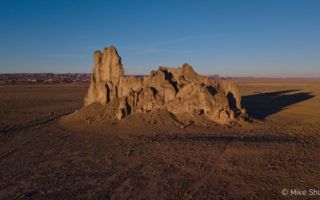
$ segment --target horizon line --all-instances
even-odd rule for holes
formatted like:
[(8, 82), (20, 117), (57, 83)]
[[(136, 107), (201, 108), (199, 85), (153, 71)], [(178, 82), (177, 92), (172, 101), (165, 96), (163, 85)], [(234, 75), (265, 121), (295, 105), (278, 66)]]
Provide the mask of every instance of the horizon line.
[[(320, 79), (320, 75), (312, 76), (302, 76), (304, 75), (298, 76), (264, 76), (256, 75), (238, 76), (227, 75), (211, 74), (202, 74), (200, 75), (207, 76), (216, 76), (226, 78), (277, 78), (281, 79), (290, 78), (305, 78), (316, 79)], [(29, 75), (36, 74), (54, 74), (58, 75), (69, 74), (92, 74), (92, 72), (66, 72), (62, 73), (48, 72), (16, 72), (14, 73), (0, 73), (0, 75), (18, 75), (25, 74)], [(148, 74), (127, 74), (124, 76), (146, 76), (150, 74)]]

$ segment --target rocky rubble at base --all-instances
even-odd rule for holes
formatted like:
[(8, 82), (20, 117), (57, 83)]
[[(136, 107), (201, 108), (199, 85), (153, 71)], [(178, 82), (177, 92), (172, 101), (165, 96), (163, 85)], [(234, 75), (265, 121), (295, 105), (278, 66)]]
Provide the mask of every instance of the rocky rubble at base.
[(101, 104), (109, 106), (115, 111), (113, 115), (116, 119), (120, 120), (134, 113), (147, 113), (158, 109), (164, 110), (176, 116), (205, 117), (210, 120), (222, 124), (228, 124), (232, 122), (243, 120), (246, 116), (246, 112), (241, 106), (241, 97), (237, 86), (232, 81), (221, 79), (209, 79), (208, 77), (197, 74), (190, 65), (184, 63), (181, 67), (175, 68), (160, 67), (156, 70), (152, 71), (150, 75), (142, 77), (130, 76), (126, 76), (124, 70), (120, 57), (115, 47), (112, 46), (105, 48), (103, 52), (97, 51), (94, 54), (94, 66), (90, 84), (85, 100), (85, 108), (97, 102)]

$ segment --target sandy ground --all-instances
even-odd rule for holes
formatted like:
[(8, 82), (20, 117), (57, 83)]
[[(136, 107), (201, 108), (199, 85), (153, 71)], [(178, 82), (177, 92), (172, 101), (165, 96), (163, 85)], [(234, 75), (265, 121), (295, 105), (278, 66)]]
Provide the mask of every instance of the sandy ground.
[[(283, 189), (298, 189), (302, 191), (312, 189), (320, 190), (320, 137), (320, 81), (288, 80), (243, 80), (236, 80), (240, 87), (244, 105), (249, 113), (254, 119), (252, 123), (232, 127), (217, 125), (202, 127), (193, 125), (183, 128), (173, 124), (163, 124), (164, 116), (154, 116), (150, 117), (134, 116), (117, 124), (109, 124), (96, 128), (94, 123), (79, 124), (78, 130), (73, 131), (61, 125), (60, 118), (81, 107), (87, 88), (86, 84), (30, 85), (0, 86), (0, 199), (220, 199), (290, 199), (294, 196), (281, 194)], [(308, 195), (304, 198), (320, 198), (320, 191), (318, 196)]]

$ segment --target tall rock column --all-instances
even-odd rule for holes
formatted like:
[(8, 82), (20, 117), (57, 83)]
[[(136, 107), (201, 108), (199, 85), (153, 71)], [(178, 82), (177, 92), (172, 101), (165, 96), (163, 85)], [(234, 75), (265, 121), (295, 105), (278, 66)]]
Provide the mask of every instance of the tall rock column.
[(123, 67), (121, 63), (121, 59), (116, 50), (114, 46), (111, 46), (104, 49), (103, 54), (99, 51), (95, 51), (94, 56), (94, 63), (93, 72), (92, 72), (90, 85), (86, 96), (84, 101), (85, 107), (95, 102), (100, 102), (101, 104), (105, 104), (115, 98), (118, 98), (118, 86), (121, 78), (124, 77), (124, 71)]

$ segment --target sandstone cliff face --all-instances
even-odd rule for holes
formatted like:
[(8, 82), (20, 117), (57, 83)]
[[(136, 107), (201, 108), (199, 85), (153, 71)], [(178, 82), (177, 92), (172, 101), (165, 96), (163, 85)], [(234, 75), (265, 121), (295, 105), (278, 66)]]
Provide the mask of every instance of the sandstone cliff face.
[(160, 67), (149, 75), (142, 78), (131, 76), (125, 76), (123, 67), (121, 63), (121, 59), (115, 48), (111, 47), (105, 48), (103, 53), (96, 51), (94, 55), (94, 67), (91, 79), (91, 83), (85, 101), (85, 107), (96, 102), (107, 105), (112, 101), (112, 105), (116, 111), (115, 117), (119, 120), (135, 112), (148, 112), (157, 109), (165, 109), (174, 115), (183, 114), (191, 115), (195, 117), (202, 115), (215, 122), (227, 124), (233, 121), (237, 121), (243, 115), (245, 115), (245, 110), (241, 108), (241, 98), (238, 88), (235, 84), (228, 80), (212, 79), (197, 74), (189, 64), (183, 64), (181, 67), (173, 68)]

